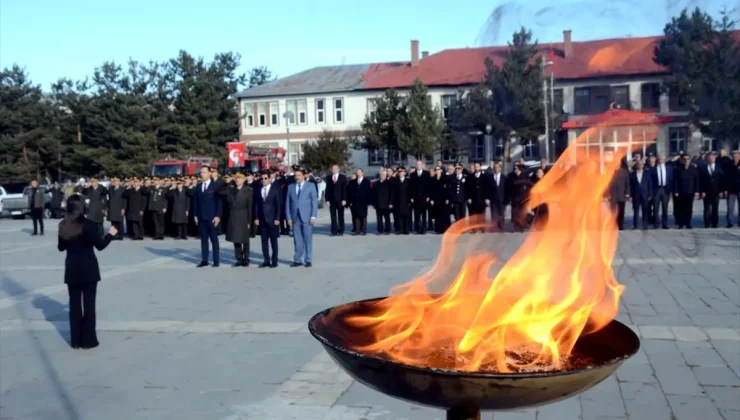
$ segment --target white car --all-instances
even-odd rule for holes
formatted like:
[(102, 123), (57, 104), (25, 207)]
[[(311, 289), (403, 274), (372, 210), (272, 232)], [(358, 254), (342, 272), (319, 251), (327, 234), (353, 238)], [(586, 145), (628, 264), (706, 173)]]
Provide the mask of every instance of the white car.
[(4, 206), (3, 201), (8, 200), (14, 200), (19, 199), (24, 197), (23, 193), (12, 194), (8, 193), (4, 187), (0, 186), (0, 216), (4, 216)]

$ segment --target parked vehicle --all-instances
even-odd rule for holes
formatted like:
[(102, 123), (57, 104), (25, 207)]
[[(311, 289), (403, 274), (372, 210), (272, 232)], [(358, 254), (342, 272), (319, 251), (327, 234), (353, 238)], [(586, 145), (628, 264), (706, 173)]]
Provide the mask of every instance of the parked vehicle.
[[(2, 214), (11, 216), (15, 219), (22, 219), (31, 212), (28, 203), (28, 196), (31, 190), (31, 186), (26, 186), (21, 194), (16, 194), (2, 198)], [(46, 202), (44, 212), (44, 218), (52, 218), (51, 205), (51, 195), (48, 185), (39, 185), (39, 188), (43, 189), (46, 196)]]
[(5, 201), (10, 201), (24, 197), (23, 196), (23, 190), (27, 183), (23, 183), (21, 184), (8, 184), (0, 187), (0, 217), (4, 217), (11, 216), (10, 212), (5, 205)]

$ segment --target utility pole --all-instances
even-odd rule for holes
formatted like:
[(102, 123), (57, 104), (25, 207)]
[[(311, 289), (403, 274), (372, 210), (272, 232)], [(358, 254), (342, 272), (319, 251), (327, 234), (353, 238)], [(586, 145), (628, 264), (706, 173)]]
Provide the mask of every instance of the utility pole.
[[(545, 132), (545, 153), (547, 158), (549, 159), (550, 153), (549, 154), (550, 132), (549, 103), (548, 96), (548, 92), (547, 79), (543, 77), (543, 108), (544, 112)], [(542, 57), (542, 72), (543, 76), (545, 75), (545, 71), (547, 67), (548, 63), (544, 55)]]

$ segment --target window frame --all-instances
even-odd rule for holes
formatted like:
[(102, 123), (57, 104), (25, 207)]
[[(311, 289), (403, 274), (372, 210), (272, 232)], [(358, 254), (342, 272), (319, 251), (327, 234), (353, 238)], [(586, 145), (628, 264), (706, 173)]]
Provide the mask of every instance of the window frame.
[[(286, 113), (291, 111), (293, 118), (292, 116), (292, 120), (289, 118), (285, 118), (287, 119), (286, 124), (287, 122), (288, 126), (293, 126), (297, 125), (297, 100), (286, 100)], [(293, 109), (291, 109), (291, 104), (292, 106)]]
[(522, 144), (522, 157), (526, 159), (536, 159), (540, 157), (540, 152), (539, 141), (532, 139), (528, 139), (526, 143)]
[[(591, 87), (575, 87), (574, 90), (574, 114), (579, 115), (586, 115), (590, 114), (591, 104)], [(579, 93), (585, 93), (585, 95), (579, 95)], [(585, 102), (579, 104), (579, 97), (581, 102)], [(585, 109), (582, 108), (585, 104)]]
[[(616, 109), (631, 110), (631, 94), (629, 85), (614, 85), (610, 87), (610, 104), (614, 103), (615, 107), (620, 106)], [(626, 103), (622, 106), (617, 102), (616, 98), (618, 93), (621, 95), (622, 91), (626, 96), (625, 97)]]
[(641, 111), (660, 111), (661, 84), (658, 82), (647, 82), (641, 84)]
[(484, 161), (485, 157), (485, 137), (484, 133), (479, 135), (474, 135), (471, 140), (470, 145), (469, 158), (470, 162), (480, 162)]
[(273, 126), (278, 126), (280, 125), (280, 121), (279, 102), (271, 102), (269, 103), (270, 115), (270, 125)]
[[(307, 100), (296, 100), (296, 125), (308, 125), (308, 119)], [(301, 106), (303, 106), (303, 110), (301, 110)]]
[(257, 121), (259, 125), (259, 127), (266, 127), (267, 123), (267, 103), (263, 102), (261, 102), (257, 104), (258, 111), (257, 114), (258, 116)]
[[(333, 97), (334, 113), (334, 124), (343, 124), (345, 119), (344, 106), (344, 97)], [(339, 100), (340, 107), (336, 107)]]
[(451, 117), (451, 112), (454, 107), (457, 100), (457, 95), (453, 94), (446, 94), (441, 96), (441, 104), (442, 118), (445, 120), (449, 120)]
[(381, 166), (385, 163), (386, 153), (386, 149), (370, 148), (372, 149), (368, 149), (368, 166)]
[[(681, 151), (685, 152), (689, 137), (688, 126), (678, 126), (674, 127), (669, 127), (668, 140), (669, 154), (674, 155), (680, 153)], [(683, 139), (680, 138), (680, 134), (684, 133)], [(676, 138), (674, 141), (674, 133), (676, 133)], [(673, 147), (675, 143), (676, 147)]]
[[(315, 99), (316, 116), (315, 116), (317, 124), (325, 124), (326, 122), (325, 113), (326, 115), (326, 102), (324, 97)], [(318, 106), (321, 105), (321, 107)]]
[(245, 128), (253, 128), (255, 125), (254, 107), (252, 103), (244, 102), (243, 108), (244, 114), (244, 120)]

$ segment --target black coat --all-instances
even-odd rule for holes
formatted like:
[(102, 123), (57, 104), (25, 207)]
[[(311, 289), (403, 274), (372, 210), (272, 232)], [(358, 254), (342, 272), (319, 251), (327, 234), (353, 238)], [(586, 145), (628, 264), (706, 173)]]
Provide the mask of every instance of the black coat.
[(439, 178), (435, 177), (431, 177), (429, 183), (429, 198), (431, 202), (434, 202), (434, 207), (440, 206), (444, 206), (446, 201), (449, 201), (448, 184), (448, 179), (444, 175)]
[(425, 170), (421, 172), (417, 171), (409, 176), (410, 182), (411, 197), (414, 201), (414, 206), (425, 206), (427, 199), (431, 199), (431, 178), (428, 171)]
[(231, 186), (228, 191), (228, 199), (230, 212), (229, 221), (226, 232), (226, 240), (235, 243), (248, 243), (250, 236), (250, 227), (253, 222), (254, 194), (253, 189), (245, 184), (240, 190), (235, 186)]
[(262, 193), (263, 186), (257, 193), (257, 199), (255, 203), (255, 214), (254, 218), (260, 222), (260, 224), (268, 223), (272, 224), (277, 220), (278, 222), (281, 218), (283, 213), (283, 202), (281, 197), (282, 195), (279, 184), (273, 182), (266, 197), (263, 200)]
[(354, 212), (354, 216), (358, 218), (365, 218), (368, 214), (368, 207), (370, 204), (372, 199), (370, 186), (370, 182), (367, 178), (363, 178), (361, 183), (356, 180), (351, 181), (348, 186), (348, 201)]
[(513, 172), (506, 177), (507, 183), (507, 191), (506, 196), (509, 197), (512, 206), (517, 207), (522, 205), (527, 200), (530, 191), (534, 184), (533, 183), (529, 176), (522, 172), (518, 176)]
[(693, 195), (701, 190), (700, 185), (698, 169), (694, 164), (690, 164), (688, 168), (681, 165), (677, 167), (674, 173), (674, 193), (682, 195)]
[(154, 186), (150, 186), (148, 190), (148, 205), (147, 209), (150, 211), (158, 212), (162, 213), (167, 207), (167, 189), (161, 186), (158, 188)]
[(146, 210), (147, 204), (147, 196), (145, 187), (141, 187), (137, 190), (134, 188), (127, 189), (124, 193), (124, 197), (126, 201), (126, 217), (128, 221), (140, 222), (144, 219), (142, 213)]
[(187, 224), (188, 220), (191, 198), (190, 200), (191, 193), (185, 188), (178, 190), (177, 188), (169, 190), (168, 195), (172, 202), (171, 219), (173, 224)]
[(732, 165), (727, 166), (725, 170), (725, 187), (729, 193), (740, 193), (740, 165), (735, 165), (733, 162)]
[[(488, 199), (492, 201), (491, 202), (499, 204), (507, 204), (508, 200), (507, 191), (507, 178), (505, 174), (501, 173), (500, 172), (498, 185), (496, 183), (495, 174), (491, 173), (489, 177), (489, 181), (488, 191), (489, 195)], [(534, 181), (537, 178), (533, 178)]]
[(394, 208), (400, 216), (408, 216), (411, 211), (411, 206), (410, 202), (411, 196), (410, 185), (410, 181), (407, 176), (402, 183), (400, 178), (397, 178), (393, 187), (393, 202)]
[(125, 189), (122, 185), (117, 188), (111, 187), (108, 191), (108, 204), (107, 219), (112, 222), (122, 222), (124, 217), (122, 216), (121, 212), (126, 209)]
[(51, 208), (53, 209), (57, 209), (61, 208), (62, 203), (64, 199), (64, 195), (62, 190), (59, 188), (52, 188), (48, 191), (51, 193)]
[(461, 178), (458, 181), (457, 174), (451, 175), (449, 193), (449, 199), (451, 203), (466, 203), (466, 175), (462, 174)]
[(107, 192), (106, 188), (99, 184), (96, 188), (90, 187), (86, 189), (83, 195), (89, 200), (87, 215), (88, 219), (96, 223), (103, 223), (107, 209)]
[(338, 174), (338, 178), (336, 184), (333, 181), (333, 175), (327, 176), (326, 180), (326, 188), (325, 193), (326, 201), (334, 204), (338, 203), (341, 204), (341, 201), (347, 201), (347, 188), (348, 184), (346, 176), (342, 174)]
[(710, 176), (708, 164), (700, 169), (700, 191), (710, 197), (717, 197), (720, 193), (725, 191), (726, 179), (723, 169), (719, 163), (715, 163), (714, 167), (714, 171)]
[(610, 201), (615, 202), (626, 202), (627, 197), (631, 195), (630, 190), (630, 172), (624, 168), (619, 168), (613, 176), (608, 193)]
[(466, 180), (466, 196), (468, 200), (472, 200), (472, 204), (478, 206), (485, 206), (485, 199), (487, 198), (486, 189), (486, 176), (482, 173), (477, 177), (473, 174), (469, 175)]
[(383, 181), (377, 180), (373, 185), (373, 204), (376, 209), (383, 210), (388, 210), (393, 203), (393, 183), (392, 179), (388, 178)]
[(67, 251), (65, 262), (64, 282), (71, 284), (79, 284), (84, 283), (97, 282), (101, 280), (98, 262), (93, 247), (101, 251), (107, 247), (113, 238), (109, 233), (104, 237), (100, 237), (97, 224), (89, 219), (84, 219), (82, 233), (74, 239), (68, 240), (58, 237), (58, 249), (60, 252)]

